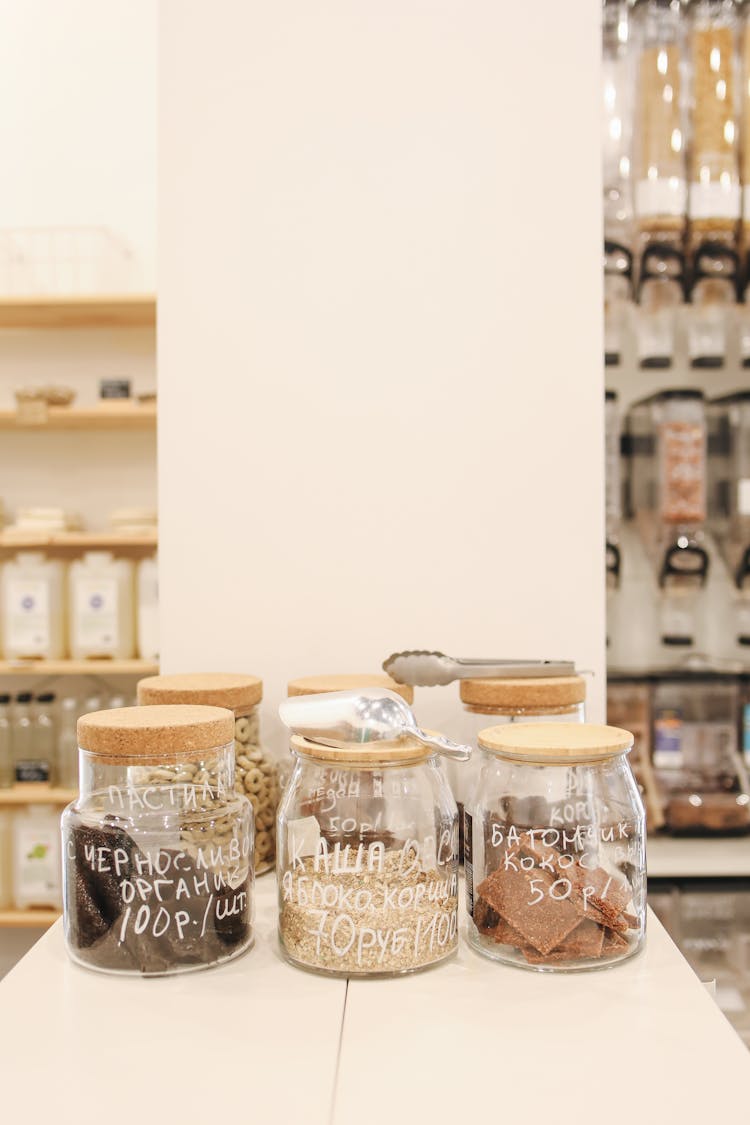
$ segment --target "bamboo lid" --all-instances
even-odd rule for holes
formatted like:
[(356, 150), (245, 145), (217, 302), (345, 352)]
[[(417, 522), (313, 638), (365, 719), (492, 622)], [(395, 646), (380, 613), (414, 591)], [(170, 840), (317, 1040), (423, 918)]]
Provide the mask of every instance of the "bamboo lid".
[(234, 716), (231, 711), (217, 707), (168, 705), (164, 706), (143, 706), (112, 709), (90, 713), (79, 718), (77, 726), (78, 742), (80, 749), (114, 761), (152, 764), (166, 760), (191, 759), (196, 753), (228, 745), (234, 738)]
[(140, 680), (137, 688), (139, 704), (153, 705), (174, 704), (201, 705), (224, 708), (237, 712), (256, 706), (261, 701), (263, 693), (263, 682), (259, 677), (224, 673), (190, 673), (186, 674), (152, 676)]
[(540, 677), (511, 679), (499, 678), (460, 680), (460, 697), (463, 703), (475, 706), (505, 707), (512, 709), (571, 706), (585, 701), (586, 685), (583, 676), (574, 675), (562, 677)]
[(605, 725), (570, 723), (508, 723), (484, 729), (478, 734), (479, 747), (501, 756), (539, 764), (566, 765), (603, 760), (628, 751), (633, 745), (633, 735), (625, 729)]
[(399, 694), (410, 706), (415, 698), (412, 685), (400, 684), (381, 672), (371, 674), (339, 674), (306, 676), (288, 682), (288, 697), (310, 695), (372, 687), (385, 688)]
[(351, 743), (344, 746), (334, 746), (316, 742), (299, 735), (292, 735), (290, 742), (291, 749), (305, 757), (319, 761), (367, 767), (378, 765), (386, 766), (409, 762), (421, 762), (435, 754), (435, 750), (414, 738), (408, 737), (393, 742), (377, 741), (362, 743)]

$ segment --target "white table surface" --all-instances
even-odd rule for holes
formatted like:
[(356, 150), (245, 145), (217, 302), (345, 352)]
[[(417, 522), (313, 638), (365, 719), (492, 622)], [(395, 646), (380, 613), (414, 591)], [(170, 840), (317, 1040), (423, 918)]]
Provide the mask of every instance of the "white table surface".
[(547, 975), (498, 966), (462, 946), (456, 959), (427, 972), (397, 979), (347, 982), (294, 970), (281, 959), (275, 939), (275, 881), (269, 876), (258, 881), (256, 944), (246, 956), (215, 970), (149, 980), (94, 973), (73, 965), (65, 954), (61, 923), (57, 923), (0, 984), (0, 1121), (33, 1125), (44, 1122), (172, 1123), (226, 1120), (231, 1125), (417, 1125), (478, 1120), (566, 1125), (596, 1120), (608, 1125), (676, 1121), (683, 1125), (750, 1118), (750, 1055), (652, 914), (646, 951), (634, 960), (605, 972)]
[(694, 838), (661, 836), (649, 836), (647, 846), (648, 875), (652, 878), (703, 878), (750, 877), (750, 837), (745, 836), (737, 837)]

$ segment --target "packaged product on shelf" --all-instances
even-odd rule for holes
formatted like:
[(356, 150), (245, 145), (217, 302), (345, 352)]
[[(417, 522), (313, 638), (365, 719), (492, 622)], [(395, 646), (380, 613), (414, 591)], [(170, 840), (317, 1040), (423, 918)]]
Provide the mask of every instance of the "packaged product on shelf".
[(56, 659), (64, 656), (64, 587), (65, 569), (61, 562), (47, 559), (41, 552), (20, 552), (13, 560), (4, 564), (2, 571), (2, 612), (0, 616), (3, 632), (3, 647), (5, 659)]
[(0, 788), (6, 788), (12, 786), (15, 781), (15, 764), (13, 755), (12, 723), (10, 710), (11, 696), (7, 693), (0, 693)]
[(134, 569), (131, 560), (115, 559), (109, 552), (87, 552), (82, 559), (71, 564), (69, 580), (70, 602), (70, 648), (73, 659), (104, 658), (127, 659), (133, 657), (135, 636), (134, 594)]
[(57, 751), (58, 783), (61, 787), (71, 789), (77, 788), (78, 782), (78, 760), (77, 721), (80, 709), (77, 698), (72, 697), (64, 697), (60, 702), (59, 717), (60, 715)]
[(709, 834), (744, 833), (750, 829), (750, 783), (745, 765), (739, 753), (737, 738), (739, 707), (739, 694), (736, 682), (728, 679), (684, 676), (677, 680), (663, 680), (654, 687), (653, 712), (654, 741), (653, 762), (667, 828), (673, 832), (688, 834)]
[(13, 820), (13, 899), (16, 909), (43, 908), (59, 909), (62, 904), (62, 890), (61, 885), (62, 867), (60, 845), (60, 817), (58, 811), (46, 805), (31, 805), (26, 808), (16, 811)]
[(13, 835), (12, 824), (13, 810), (0, 809), (0, 910), (5, 910), (11, 908), (13, 904), (13, 850), (12, 841)]
[(280, 806), (277, 871), (279, 892), (279, 932), (283, 952), (294, 965), (334, 975), (373, 976), (406, 973), (432, 965), (451, 955), (457, 947), (457, 856), (458, 836), (457, 809), (436, 753), (469, 751), (419, 731), (404, 699), (386, 690), (376, 688), (289, 700), (279, 708), (282, 719), (292, 730), (293, 771)]
[[(34, 754), (34, 747), (32, 706), (33, 696), (31, 692), (24, 691), (17, 694), (13, 706), (11, 721), (11, 739), (13, 759), (14, 781), (33, 780), (46, 780), (42, 777), (33, 776), (37, 771), (37, 764)], [(26, 773), (31, 773), (30, 778)]]
[(64, 854), (64, 919), (66, 944), (71, 958), (83, 966), (108, 971), (147, 975), (162, 975), (212, 966), (242, 954), (252, 943), (254, 898), (253, 817), (250, 802), (234, 790), (233, 714), (223, 708), (173, 705), (137, 707), (103, 711), (81, 717), (77, 726), (80, 751), (80, 796), (64, 811), (62, 830)]
[(627, 757), (633, 740), (629, 731), (589, 724), (544, 724), (492, 726), (479, 734), (480, 774), (466, 815), (465, 860), (469, 941), (477, 951), (492, 959), (522, 967), (553, 971), (604, 967), (635, 954), (645, 940), (645, 820), (642, 802)]
[(750, 390), (741, 390), (712, 400), (709, 406), (709, 465), (711, 485), (711, 501), (709, 505), (710, 528), (729, 570), (734, 585), (731, 623), (738, 656), (744, 657), (750, 648)]
[(146, 558), (139, 562), (137, 572), (137, 645), (139, 658), (157, 663), (159, 656), (158, 574), (158, 563), (156, 558)]
[[(465, 741), (475, 747), (480, 731), (492, 724), (542, 722), (583, 722), (586, 691), (585, 681), (581, 675), (561, 677), (534, 677), (515, 679), (494, 678), (462, 680), (460, 684), (460, 697), (463, 704), (463, 722), (461, 733)], [(460, 853), (463, 860), (465, 834), (464, 809), (470, 802), (472, 790), (478, 779), (480, 764), (478, 755), (474, 755), (469, 762), (450, 762), (448, 770), (454, 795), (459, 809)]]
[(257, 875), (274, 868), (276, 854), (276, 816), (281, 790), (278, 764), (262, 743), (260, 735), (259, 706), (262, 699), (263, 683), (258, 677), (218, 673), (196, 673), (145, 678), (138, 683), (138, 700), (140, 704), (193, 704), (228, 708), (234, 714), (235, 790), (249, 798), (255, 817), (255, 868)]
[(629, 760), (646, 808), (649, 831), (655, 831), (664, 826), (664, 814), (655, 779), (651, 759), (651, 689), (649, 683), (630, 680), (619, 682), (609, 679), (607, 686), (607, 720), (610, 725), (630, 729), (634, 739)]

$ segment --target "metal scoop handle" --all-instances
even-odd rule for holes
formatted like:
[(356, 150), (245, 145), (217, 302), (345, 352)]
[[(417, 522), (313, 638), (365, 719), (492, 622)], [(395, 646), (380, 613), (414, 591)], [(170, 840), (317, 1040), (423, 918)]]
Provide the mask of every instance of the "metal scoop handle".
[(465, 761), (471, 757), (471, 747), (455, 743), (451, 740), (439, 734), (426, 732), (415, 726), (404, 728), (404, 732), (416, 738), (425, 745), (434, 749), (443, 756), (452, 760)]

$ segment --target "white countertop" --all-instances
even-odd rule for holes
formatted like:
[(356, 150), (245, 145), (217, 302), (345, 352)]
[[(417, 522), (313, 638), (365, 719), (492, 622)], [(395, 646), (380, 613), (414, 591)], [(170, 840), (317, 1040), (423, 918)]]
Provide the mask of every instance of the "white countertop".
[(457, 958), (430, 971), (392, 980), (342, 981), (298, 971), (282, 961), (275, 939), (275, 881), (271, 875), (258, 881), (256, 944), (246, 956), (214, 970), (148, 980), (93, 973), (70, 963), (58, 922), (0, 984), (0, 1068), (3, 1120), (31, 1125), (52, 1122), (152, 1123), (218, 1121), (288, 1125), (403, 1125), (478, 1120), (574, 1125), (597, 1118), (609, 1125), (677, 1121), (682, 1125), (735, 1118), (750, 1089), (750, 1055), (655, 918), (650, 915), (647, 948), (638, 958), (612, 969), (589, 973), (546, 975), (499, 966), (462, 946)]
[(750, 836), (697, 838), (658, 836), (649, 836), (647, 846), (648, 875), (652, 878), (705, 878), (750, 877)]

